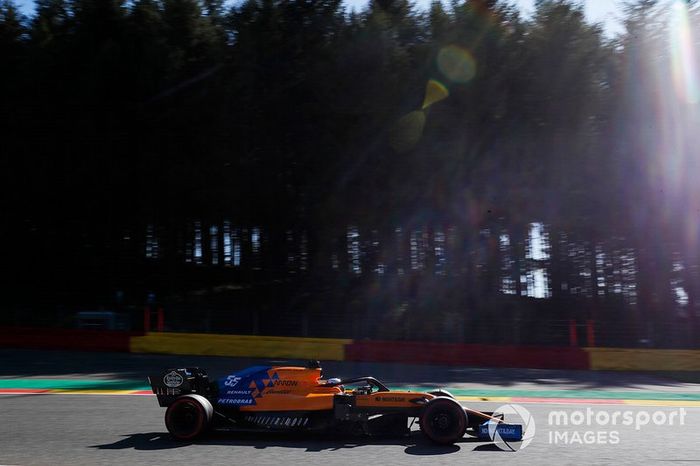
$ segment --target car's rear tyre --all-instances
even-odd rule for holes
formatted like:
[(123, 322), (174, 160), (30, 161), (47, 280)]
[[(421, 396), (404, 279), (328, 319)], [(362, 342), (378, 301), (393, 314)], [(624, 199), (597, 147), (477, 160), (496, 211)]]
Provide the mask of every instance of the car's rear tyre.
[(451, 444), (463, 437), (467, 424), (467, 416), (463, 408), (456, 400), (446, 397), (439, 397), (428, 401), (420, 417), (420, 428), (424, 435), (434, 442), (441, 444)]
[(178, 440), (185, 441), (192, 440), (203, 434), (210, 426), (213, 415), (213, 408), (210, 402), (201, 395), (189, 394), (177, 398), (167, 409), (165, 415), (165, 423), (168, 430), (173, 437)]

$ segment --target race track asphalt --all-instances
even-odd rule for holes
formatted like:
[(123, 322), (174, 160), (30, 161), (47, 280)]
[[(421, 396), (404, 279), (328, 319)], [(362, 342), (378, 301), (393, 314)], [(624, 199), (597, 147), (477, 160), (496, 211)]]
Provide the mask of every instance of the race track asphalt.
[[(700, 386), (644, 374), (542, 371), (333, 363), (324, 365), (330, 376), (375, 375), (391, 383), (414, 385), (418, 387), (442, 386), (481, 391), (512, 389), (532, 393), (543, 390), (603, 392), (623, 392), (632, 404), (619, 404), (620, 400), (572, 399), (571, 403), (544, 399), (520, 404), (531, 413), (537, 429), (532, 442), (521, 451), (502, 451), (495, 444), (467, 437), (454, 446), (434, 446), (417, 432), (406, 438), (372, 438), (263, 434), (215, 434), (191, 444), (177, 443), (170, 439), (163, 423), (164, 409), (158, 407), (155, 397), (148, 395), (42, 394), (0, 394), (0, 465), (209, 465), (320, 465), (501, 464), (550, 465), (581, 464), (700, 464), (700, 401), (686, 401), (681, 394), (698, 395)], [(233, 360), (229, 358), (196, 358), (168, 356), (41, 352), (22, 350), (0, 350), (0, 381), (72, 380), (143, 380), (143, 375), (167, 367), (195, 364), (208, 368), (216, 377), (258, 361)], [(472, 400), (461, 402), (475, 409), (493, 411), (506, 401), (484, 402)], [(557, 425), (553, 410), (571, 418), (569, 425)], [(626, 413), (640, 425), (624, 425), (622, 416)], [(666, 420), (663, 425), (654, 425), (653, 417)], [(572, 425), (578, 415), (583, 416), (583, 424)], [(668, 425), (673, 412), (674, 425)], [(618, 421), (611, 425), (617, 411)]]
[[(549, 412), (554, 409), (570, 413), (586, 408), (576, 405), (526, 404), (537, 425), (535, 437), (526, 448), (516, 452), (502, 451), (492, 443), (468, 438), (454, 446), (436, 446), (425, 440), (418, 431), (407, 438), (379, 439), (292, 436), (277, 434), (215, 434), (194, 443), (182, 444), (170, 440), (163, 424), (163, 411), (152, 396), (50, 395), (0, 395), (0, 464), (23, 465), (182, 465), (186, 464), (245, 465), (325, 465), (498, 464), (503, 463), (541, 465), (590, 464), (691, 464), (700, 462), (700, 408), (686, 408), (684, 425), (666, 426), (646, 425), (635, 431), (635, 426), (548, 426)], [(669, 412), (680, 408), (601, 405), (593, 407), (598, 411), (630, 410), (635, 418), (641, 410)], [(618, 432), (619, 443), (585, 444), (583, 431), (605, 432), (609, 442), (613, 430)], [(496, 408), (495, 403), (471, 405), (479, 409)], [(559, 441), (554, 444), (550, 432), (559, 431)], [(574, 432), (579, 432), (581, 442), (574, 440)], [(566, 444), (562, 439), (565, 431), (569, 436)]]

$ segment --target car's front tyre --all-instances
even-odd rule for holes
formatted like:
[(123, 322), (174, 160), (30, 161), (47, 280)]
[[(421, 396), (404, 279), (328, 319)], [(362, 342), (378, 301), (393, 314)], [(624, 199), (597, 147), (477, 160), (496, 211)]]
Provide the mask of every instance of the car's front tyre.
[(442, 397), (455, 398), (453, 394), (446, 390), (441, 389), (437, 389), (437, 390), (430, 391), (427, 393), (436, 397)]
[(420, 428), (424, 435), (434, 442), (441, 444), (450, 444), (454, 443), (464, 436), (467, 424), (467, 416), (462, 406), (454, 399), (446, 397), (437, 397), (428, 401), (420, 417)]

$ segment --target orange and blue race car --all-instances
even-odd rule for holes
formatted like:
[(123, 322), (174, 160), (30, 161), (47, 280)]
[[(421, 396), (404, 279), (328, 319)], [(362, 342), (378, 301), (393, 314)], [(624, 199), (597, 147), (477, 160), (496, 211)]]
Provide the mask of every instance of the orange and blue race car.
[(409, 435), (413, 423), (417, 420), (423, 434), (436, 443), (449, 444), (456, 442), (467, 433), (477, 436), (486, 423), (495, 423), (500, 435), (514, 441), (521, 440), (523, 426), (505, 423), (501, 415), (464, 408), (449, 392), (439, 390), (425, 393), (414, 391), (393, 391), (373, 377), (360, 377), (348, 379), (324, 379), (319, 362), (312, 361), (305, 367), (282, 367), (256, 366), (234, 373), (216, 381), (211, 381), (204, 370), (197, 368), (169, 369), (148, 379), (161, 407), (167, 407), (164, 424), (176, 440), (189, 441), (201, 436), (210, 430), (259, 432), (263, 431), (336, 432), (340, 434), (379, 435)]

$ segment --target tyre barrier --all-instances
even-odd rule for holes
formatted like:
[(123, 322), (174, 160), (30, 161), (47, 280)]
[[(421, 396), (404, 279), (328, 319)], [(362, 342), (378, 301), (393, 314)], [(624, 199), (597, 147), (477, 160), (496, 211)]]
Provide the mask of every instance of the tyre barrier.
[(130, 340), (134, 334), (129, 332), (100, 330), (39, 328), (23, 327), (1, 327), (0, 332), (0, 347), (7, 347), (33, 349), (45, 349), (114, 352), (129, 352)]
[(451, 365), (465, 366), (526, 368), (582, 370), (589, 369), (588, 355), (584, 349), (565, 347), (503, 346), (493, 345), (394, 341), (371, 341), (355, 341), (346, 347), (346, 360), (362, 362), (374, 362)]
[(345, 355), (345, 347), (353, 340), (341, 339), (264, 336), (207, 334), (173, 333), (147, 333), (149, 334), (131, 338), (130, 351), (136, 353), (182, 354), (239, 357), (307, 359), (342, 361)]
[(176, 333), (155, 333), (140, 334), (120, 331), (18, 327), (0, 327), (0, 347), (14, 348), (146, 353), (289, 359), (448, 365), (456, 366), (582, 370), (638, 371), (700, 371), (700, 350), (513, 346), (404, 341), (383, 341), (270, 336)]
[(595, 370), (626, 371), (700, 371), (700, 350), (656, 349), (601, 348), (586, 348), (590, 362), (590, 369)]

